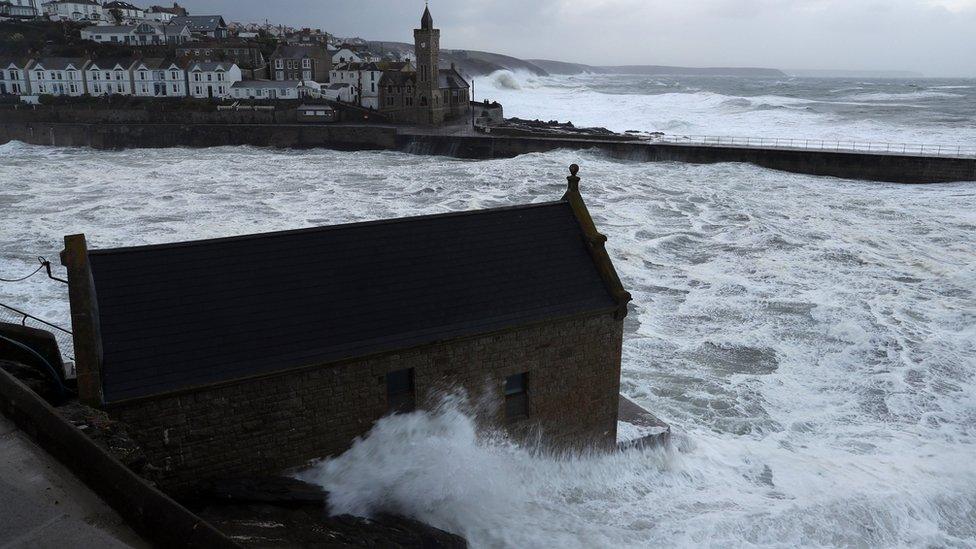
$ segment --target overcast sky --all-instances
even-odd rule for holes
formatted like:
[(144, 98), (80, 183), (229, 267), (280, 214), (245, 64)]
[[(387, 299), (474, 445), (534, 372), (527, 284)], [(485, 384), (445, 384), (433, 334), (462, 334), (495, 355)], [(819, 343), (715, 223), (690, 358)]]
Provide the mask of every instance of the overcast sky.
[[(976, 76), (976, 0), (432, 0), (431, 9), (445, 48), (479, 49), (526, 58), (542, 58), (592, 64), (652, 64), (698, 66), (755, 66), (788, 69), (909, 70), (932, 76)], [(228, 20), (260, 21), (321, 28), (339, 36), (356, 36), (376, 40), (412, 41), (412, 29), (418, 24), (423, 8), (423, 0), (185, 0), (180, 3), (196, 14), (222, 13)]]

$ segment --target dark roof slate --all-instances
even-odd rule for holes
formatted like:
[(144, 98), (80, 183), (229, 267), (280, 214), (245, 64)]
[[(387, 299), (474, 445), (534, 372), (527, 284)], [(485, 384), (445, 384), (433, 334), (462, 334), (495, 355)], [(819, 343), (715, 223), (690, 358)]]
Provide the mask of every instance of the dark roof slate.
[(586, 243), (586, 237), (569, 201), (335, 226), (195, 242), (88, 252), (98, 303), (103, 352), (102, 370), (104, 398), (112, 402), (389, 351), (573, 315), (619, 308)]

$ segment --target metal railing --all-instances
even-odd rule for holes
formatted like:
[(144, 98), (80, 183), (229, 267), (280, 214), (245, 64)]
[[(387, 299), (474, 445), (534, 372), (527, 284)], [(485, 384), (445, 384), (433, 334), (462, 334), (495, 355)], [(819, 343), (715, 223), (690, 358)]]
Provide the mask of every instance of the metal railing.
[(942, 145), (895, 143), (847, 140), (788, 138), (717, 136), (692, 135), (684, 136), (660, 135), (652, 135), (646, 138), (653, 142), (686, 145), (776, 149), (852, 152), (957, 158), (976, 158), (976, 147), (957, 145)]
[(18, 324), (28, 327), (49, 331), (55, 338), (62, 356), (68, 360), (73, 361), (73, 339), (72, 332), (55, 324), (49, 322), (29, 314), (11, 306), (0, 303), (0, 321)]

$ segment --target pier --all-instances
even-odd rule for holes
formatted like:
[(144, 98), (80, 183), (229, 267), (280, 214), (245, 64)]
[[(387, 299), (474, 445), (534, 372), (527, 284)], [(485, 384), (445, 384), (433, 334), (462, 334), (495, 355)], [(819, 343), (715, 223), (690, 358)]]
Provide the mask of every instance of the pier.
[(861, 180), (913, 184), (976, 181), (976, 153), (962, 148), (929, 149), (887, 148), (867, 144), (829, 148), (829, 142), (794, 140), (788, 146), (785, 141), (738, 138), (670, 138), (642, 139), (631, 136), (503, 135), (475, 132), (464, 126), (437, 129), (378, 124), (323, 124), (230, 122), (158, 123), (132, 121), (104, 122), (70, 122), (34, 120), (20, 116), (5, 116), (0, 122), (0, 143), (15, 141), (47, 146), (83, 146), (101, 149), (234, 146), (239, 145), (285, 148), (327, 148), (341, 150), (391, 150), (474, 159), (508, 158), (528, 153), (567, 149), (603, 151), (614, 158), (637, 162), (746, 163), (787, 172)]

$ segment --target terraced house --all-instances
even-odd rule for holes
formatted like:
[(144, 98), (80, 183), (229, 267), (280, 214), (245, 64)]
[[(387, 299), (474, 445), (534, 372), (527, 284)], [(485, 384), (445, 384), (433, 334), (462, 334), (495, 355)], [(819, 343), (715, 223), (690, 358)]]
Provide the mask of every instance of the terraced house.
[(0, 95), (6, 94), (21, 95), (30, 95), (31, 88), (27, 70), (32, 61), (26, 58), (16, 59), (8, 59), (0, 58)]
[(186, 69), (189, 87), (188, 92), (189, 96), (202, 99), (221, 98), (228, 95), (233, 84), (242, 80), (241, 70), (235, 63), (219, 62), (191, 62)]
[(140, 97), (185, 97), (187, 93), (186, 71), (175, 61), (171, 59), (156, 58), (138, 59), (132, 69), (134, 94)]
[(90, 62), (87, 58), (57, 58), (51, 57), (36, 60), (28, 67), (29, 85), (32, 93), (38, 95), (71, 96), (81, 96), (87, 93), (84, 73), (87, 69)]
[(116, 95), (133, 95), (132, 78), (132, 69), (136, 61), (133, 57), (126, 58), (109, 58), (97, 59), (90, 62), (84, 73), (87, 83), (88, 93), (93, 96)]
[(324, 47), (316, 45), (300, 45), (280, 44), (270, 58), (273, 80), (312, 80), (318, 82), (328, 82), (333, 60)]

